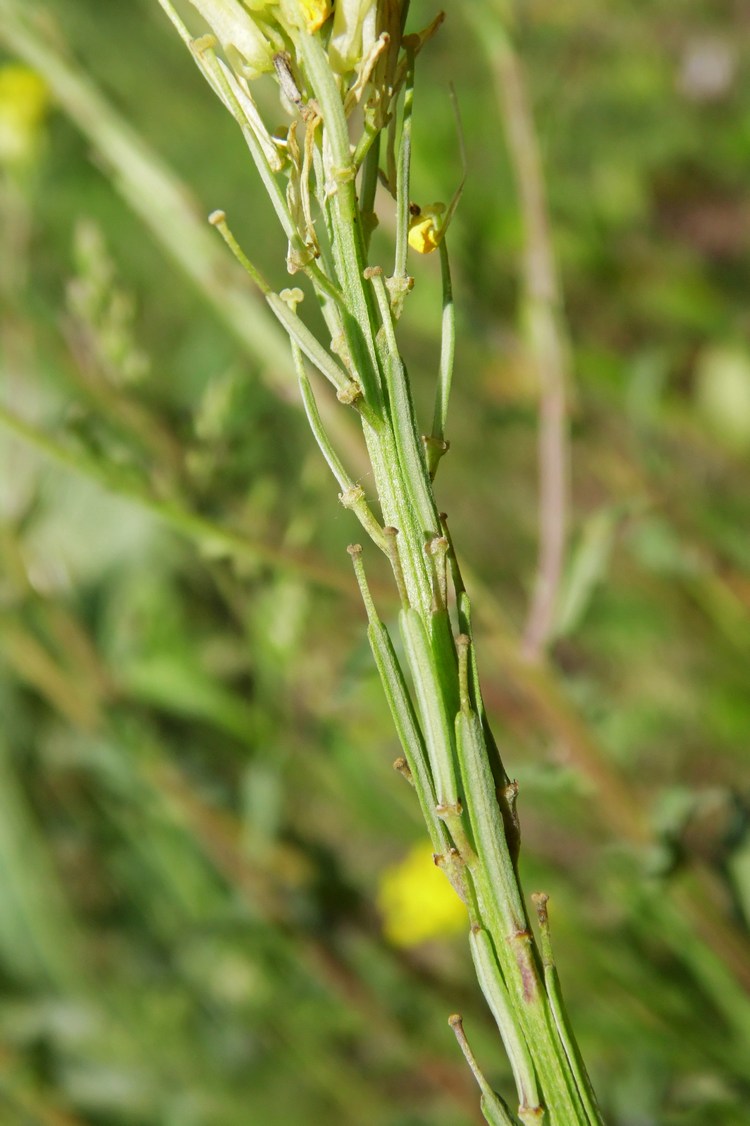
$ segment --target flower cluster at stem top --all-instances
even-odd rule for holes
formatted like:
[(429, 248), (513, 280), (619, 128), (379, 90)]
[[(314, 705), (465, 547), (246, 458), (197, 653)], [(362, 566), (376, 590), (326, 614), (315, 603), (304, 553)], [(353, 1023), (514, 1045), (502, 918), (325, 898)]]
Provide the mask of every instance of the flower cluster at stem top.
[(275, 54), (288, 49), (289, 31), (303, 29), (310, 33), (318, 31), (331, 20), (328, 53), (332, 69), (341, 76), (353, 72), (372, 50), (380, 33), (385, 30), (392, 36), (400, 36), (401, 0), (336, 0), (335, 4), (330, 0), (190, 0), (213, 30), (233, 65), (244, 78), (252, 79), (273, 69)]

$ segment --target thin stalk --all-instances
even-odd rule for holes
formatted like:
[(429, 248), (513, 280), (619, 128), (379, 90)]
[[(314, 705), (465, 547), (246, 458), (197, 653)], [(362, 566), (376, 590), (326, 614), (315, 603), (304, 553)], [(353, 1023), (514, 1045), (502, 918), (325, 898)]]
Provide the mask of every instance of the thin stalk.
[(302, 354), (298, 345), (292, 340), (293, 357), (303, 404), (310, 428), (323, 456), (342, 490), (338, 497), (344, 507), (351, 509), (357, 517), (370, 538), (382, 551), (386, 552), (386, 538), (382, 529), (366, 501), (364, 491), (353, 479), (345, 468), (333, 446), (324, 428), (312, 388), (304, 366)]
[(363, 278), (364, 266), (364, 242), (354, 183), (355, 169), (352, 162), (347, 125), (340, 94), (321, 43), (317, 36), (301, 32), (296, 39), (300, 55), (322, 113), (330, 156), (326, 169), (336, 220), (332, 225), (339, 244), (342, 275), (339, 279), (340, 286), (345, 289), (369, 359), (369, 365), (363, 364), (362, 376), (363, 388), (374, 408), (379, 408), (380, 400), (377, 378), (378, 364), (372, 328), (373, 320), (371, 304), (366, 293)]
[[(217, 58), (212, 44), (198, 46), (193, 42), (191, 50), (201, 70), (240, 126), (241, 131), (283, 231), (301, 261), (309, 258), (310, 250), (294, 222), (285, 195), (270, 164), (268, 150), (271, 140), (267, 134), (267, 144), (263, 143), (258, 133), (258, 126), (248, 115), (240, 95), (249, 101), (248, 97), (232, 86), (224, 64)], [(309, 275), (317, 290), (336, 300), (340, 298), (331, 281), (312, 259), (303, 266), (304, 272)]]
[(537, 912), (541, 939), (541, 948), (545, 982), (556, 1026), (571, 1068), (575, 1076), (578, 1089), (584, 1100), (587, 1112), (592, 1120), (596, 1118), (598, 1111), (595, 1095), (576, 1043), (565, 1007), (559, 979), (552, 952), (547, 905), (549, 897), (544, 893), (536, 893), (531, 896)]
[(419, 437), (413, 402), (406, 370), (399, 351), (389, 300), (381, 270), (373, 268), (366, 272), (375, 294), (384, 336), (383, 363), (386, 383), (388, 410), (399, 456), (402, 477), (411, 497), (420, 525), (419, 532), (424, 536), (435, 532), (439, 524), (437, 511), (428, 476), (423, 447)]
[(482, 1092), (481, 1103), (482, 1112), (489, 1126), (518, 1126), (518, 1119), (513, 1116), (503, 1099), (491, 1088), (480, 1068), (464, 1032), (462, 1016), (454, 1014), (449, 1017), (449, 1024), (453, 1030), (463, 1054)]
[[(297, 39), (301, 58), (322, 113), (324, 123), (323, 162), (326, 178), (326, 188), (330, 195), (327, 208), (339, 274), (339, 287), (348, 295), (343, 320), (349, 350), (367, 402), (378, 415), (383, 409), (380, 365), (374, 338), (375, 310), (364, 284), (364, 239), (354, 184), (354, 169), (351, 159), (347, 125), (339, 92), (321, 44), (316, 36), (303, 33)], [(411, 521), (402, 482), (393, 479), (394, 438), (388, 425), (365, 419), (363, 430), (376, 481), (385, 523), (402, 528)], [(412, 598), (423, 601), (426, 596), (427, 584), (421, 558), (412, 550), (405, 561), (405, 571)]]
[(445, 700), (440, 690), (439, 680), (428, 636), (422, 620), (417, 611), (409, 607), (401, 611), (399, 621), (401, 634), (411, 674), (418, 705), (422, 730), (426, 744), (439, 808), (449, 817), (459, 811), (455, 747), (451, 719), (447, 712)]
[(336, 388), (344, 401), (355, 402), (357, 389), (350, 377), (332, 358), (283, 297), (273, 291), (270, 285), (242, 249), (228, 226), (225, 213), (218, 209), (209, 216), (209, 222), (216, 228), (236, 259), (245, 270), (263, 295), (271, 310), (294, 342), (315, 366)]
[(470, 947), (479, 984), (492, 1012), (504, 1043), (519, 1094), (520, 1106), (519, 1115), (523, 1121), (526, 1111), (537, 1113), (540, 1105), (538, 1087), (530, 1053), (522, 1035), (518, 1031), (512, 1012), (507, 988), (500, 972), (488, 932), (479, 926), (472, 928), (470, 935)]
[(396, 171), (396, 200), (397, 208), (395, 246), (394, 279), (405, 278), (407, 274), (408, 237), (410, 214), (409, 205), (411, 153), (411, 131), (413, 104), (414, 66), (414, 52), (407, 51), (407, 69), (404, 90), (400, 141)]
[[(297, 39), (301, 59), (320, 107), (325, 127), (323, 151), (328, 188), (331, 194), (331, 224), (340, 273), (339, 285), (346, 294), (350, 312), (343, 321), (351, 354), (367, 401), (377, 413), (383, 410), (381, 363), (375, 343), (377, 316), (371, 294), (364, 284), (364, 243), (361, 218), (356, 193), (347, 125), (340, 94), (318, 36), (301, 33)], [(396, 441), (390, 427), (369, 423), (363, 427), (372, 462), (385, 522), (404, 530), (414, 519), (406, 500), (405, 480), (394, 474)], [(429, 586), (421, 553), (421, 545), (415, 547), (412, 537), (405, 537), (406, 550), (405, 573), (411, 596), (420, 606), (429, 601)]]
[(428, 760), (428, 753), (406, 684), (389, 633), (377, 614), (365, 575), (359, 545), (353, 545), (349, 549), (368, 618), (368, 637), (383, 684), (391, 713), (407, 762), (411, 780), (415, 788), (436, 854), (447, 857), (450, 847), (448, 836), (436, 810), (438, 804)]
[[(495, 999), (498, 1019), (501, 1012), (510, 1023), (510, 1028), (500, 1027), (507, 1044), (512, 1038), (514, 1028), (520, 1026), (536, 1058), (544, 1061), (544, 1081), (554, 1093), (554, 1115), (560, 1114), (560, 1123), (598, 1121), (586, 1117), (575, 1079), (569, 1076), (566, 1056), (550, 1011), (548, 998), (539, 974), (538, 962), (499, 805), (495, 796), (495, 787), (481, 721), (471, 706), (467, 659), (468, 641), (466, 637), (460, 645), (461, 709), (456, 719), (456, 740), (464, 793), (477, 859), (476, 865), (469, 865), (477, 885), (479, 904), (494, 942), (513, 1017), (509, 1017), (503, 996)], [(479, 951), (474, 947), (475, 959), (481, 952), (485, 965), (490, 957), (489, 946), (482, 940)], [(492, 976), (487, 969), (483, 979), (488, 989), (492, 987)], [(518, 1090), (523, 1104), (523, 1092)]]
[(491, 18), (476, 22), (478, 36), (490, 60), (516, 184), (524, 231), (522, 319), (529, 351), (537, 376), (540, 392), (538, 452), (539, 476), (538, 555), (534, 590), (522, 641), (524, 655), (530, 660), (538, 660), (553, 635), (563, 571), (568, 526), (569, 450), (567, 407), (567, 384), (570, 377), (568, 351), (562, 315), (562, 302), (553, 252), (541, 159), (522, 67), (510, 36), (500, 24)]

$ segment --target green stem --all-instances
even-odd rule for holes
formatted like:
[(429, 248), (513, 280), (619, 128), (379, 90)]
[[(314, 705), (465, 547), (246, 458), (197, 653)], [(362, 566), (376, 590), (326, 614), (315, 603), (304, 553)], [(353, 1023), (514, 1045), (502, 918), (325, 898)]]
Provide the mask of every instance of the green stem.
[[(355, 170), (351, 155), (347, 123), (340, 94), (321, 43), (317, 36), (303, 32), (296, 37), (300, 55), (322, 114), (324, 123), (324, 166), (327, 178), (327, 188), (332, 198), (335, 219), (332, 225), (339, 251), (340, 285), (345, 292), (359, 332), (350, 343), (353, 359), (359, 364), (362, 383), (366, 398), (377, 411), (381, 405), (377, 354), (372, 331), (373, 311), (364, 286), (364, 241), (354, 182)], [(329, 159), (326, 160), (325, 144), (329, 147)]]
[(405, 278), (407, 274), (408, 237), (410, 216), (410, 204), (411, 124), (413, 105), (414, 59), (413, 51), (407, 53), (407, 70), (404, 88), (401, 133), (396, 175), (396, 200), (397, 206), (394, 275), (396, 279)]
[[(518, 1121), (529, 1126), (546, 1114), (549, 1126), (593, 1126), (600, 1122), (585, 1075), (557, 1005), (554, 979), (545, 974), (528, 919), (516, 867), (518, 838), (513, 816), (512, 793), (484, 712), (470, 630), (470, 611), (453, 550), (442, 530), (430, 482), (437, 460), (425, 452), (417, 425), (408, 376), (398, 344), (395, 325), (406, 290), (414, 42), (403, 44), (406, 56), (400, 119), (391, 88), (378, 87), (373, 98), (387, 98), (391, 116), (387, 124), (389, 179), (396, 196), (397, 224), (393, 289), (390, 293), (380, 269), (367, 266), (365, 257), (376, 187), (377, 146), (368, 135), (360, 205), (344, 102), (348, 79), (333, 74), (320, 35), (300, 27), (302, 7), (291, 0), (284, 0), (280, 15), (314, 100), (316, 149), (312, 160), (334, 268), (325, 323), (341, 327), (345, 372), (249, 263), (250, 272), (291, 337), (302, 396), (315, 437), (352, 506), (362, 501), (324, 432), (302, 362), (302, 352), (343, 392), (351, 376), (363, 391), (362, 423), (385, 527), (372, 536), (390, 557), (402, 602), (399, 623), (412, 685), (407, 685), (388, 634), (377, 614), (365, 576), (360, 546), (350, 548), (369, 623), (368, 634), (387, 699), (435, 851), (468, 908), (474, 964), (510, 1057), (518, 1091)], [(432, 437), (445, 448), (444, 434), (455, 344), (455, 323), (448, 256), (442, 245), (443, 317), (441, 358)], [(493, 1124), (513, 1122), (506, 1106), (480, 1079), (486, 1121)], [(454, 639), (447, 576), (450, 561), (460, 635)], [(357, 514), (372, 535), (374, 516), (364, 508)], [(451, 202), (446, 221), (451, 219), (462, 185)]]
[(292, 341), (293, 357), (303, 403), (310, 428), (323, 456), (342, 490), (338, 497), (343, 506), (352, 510), (373, 542), (387, 553), (386, 538), (382, 528), (377, 521), (365, 499), (364, 490), (356, 484), (343, 465), (326, 432), (322, 422), (310, 381), (304, 368), (304, 363), (301, 351), (298, 345)]
[(383, 334), (382, 362), (385, 373), (388, 411), (397, 447), (401, 479), (410, 496), (417, 519), (419, 534), (425, 539), (437, 530), (439, 521), (416, 422), (415, 412), (406, 370), (399, 350), (389, 301), (381, 269), (371, 268), (365, 272), (372, 284), (379, 311)]

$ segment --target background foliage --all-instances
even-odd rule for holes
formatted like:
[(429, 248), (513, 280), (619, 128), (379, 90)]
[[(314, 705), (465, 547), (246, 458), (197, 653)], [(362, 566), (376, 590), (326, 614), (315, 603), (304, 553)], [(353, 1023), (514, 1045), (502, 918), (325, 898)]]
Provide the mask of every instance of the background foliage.
[[(363, 620), (344, 548), (357, 535), (301, 419), (282, 338), (257, 318), (261, 311), (201, 219), (221, 206), (274, 285), (284, 285), (283, 248), (233, 126), (202, 82), (152, 1), (47, 0), (23, 6), (35, 37), (87, 87), (79, 99), (49, 70), (55, 96), (20, 159), (6, 148), (14, 84), (1, 82), (0, 280), (3, 407), (32, 424), (25, 436), (0, 430), (0, 713), (0, 1105), (4, 1122), (107, 1126), (360, 1123), (370, 1126), (452, 1126), (476, 1120), (476, 1097), (444, 1018), (457, 1008), (496, 1086), (507, 1084), (503, 1058), (472, 981), (464, 938), (447, 917), (427, 941), (394, 914), (393, 872), (422, 836), (416, 801), (389, 764), (397, 752), (363, 634)], [(746, 171), (750, 131), (750, 15), (738, 5), (533, 0), (525, 6), (520, 41), (540, 135), (574, 360), (572, 459), (575, 527), (557, 639), (548, 666), (532, 670), (517, 655), (536, 555), (536, 389), (529, 377), (516, 309), (520, 225), (496, 95), (476, 39), (455, 5), (418, 71), (413, 185), (422, 203), (450, 197), (462, 173), (447, 83), (455, 84), (466, 132), (469, 177), (451, 237), (460, 325), (450, 451), (437, 490), (481, 608), (488, 703), (521, 793), (524, 884), (550, 891), (555, 949), (577, 1032), (609, 1120), (621, 1126), (747, 1123), (750, 1020), (748, 773), (750, 618), (750, 316), (750, 207)], [(405, 316), (407, 361), (426, 410), (439, 351), (439, 270), (425, 258)], [(12, 33), (14, 2), (1, 0), (3, 62), (34, 61)], [(181, 183), (171, 205), (149, 159), (164, 162)], [(112, 168), (122, 151), (133, 182)], [(415, 24), (434, 12), (415, 2)]]

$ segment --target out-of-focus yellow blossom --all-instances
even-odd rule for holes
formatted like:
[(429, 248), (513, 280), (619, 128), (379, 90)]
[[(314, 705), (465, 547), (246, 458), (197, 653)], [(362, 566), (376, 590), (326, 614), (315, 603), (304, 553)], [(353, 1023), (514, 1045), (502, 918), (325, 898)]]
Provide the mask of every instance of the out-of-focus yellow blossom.
[(698, 357), (695, 373), (695, 387), (696, 407), (714, 438), (731, 452), (739, 454), (750, 451), (750, 352), (745, 348), (728, 344), (709, 346)]
[(10, 63), (0, 67), (0, 162), (8, 165), (25, 163), (35, 155), (42, 137), (43, 125), (50, 106), (50, 95), (46, 83), (36, 72), (21, 64)]
[[(189, 0), (208, 24), (226, 52), (230, 62), (248, 79), (273, 70), (273, 55), (277, 49), (271, 43), (264, 32), (256, 23), (247, 8), (238, 0)], [(253, 5), (254, 10), (260, 10), (260, 5)], [(269, 5), (263, 4), (264, 9)]]
[(429, 843), (416, 845), (400, 862), (383, 873), (378, 894), (378, 906), (382, 916), (384, 933), (391, 942), (402, 947), (414, 946), (431, 939), (458, 932), (467, 928), (467, 911), (445, 875), (435, 864)]

